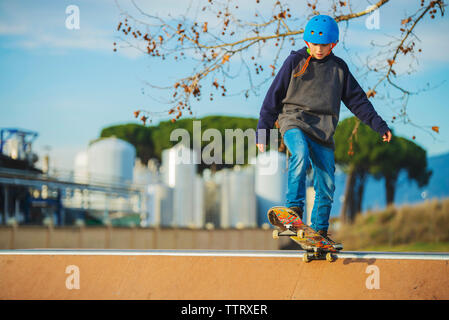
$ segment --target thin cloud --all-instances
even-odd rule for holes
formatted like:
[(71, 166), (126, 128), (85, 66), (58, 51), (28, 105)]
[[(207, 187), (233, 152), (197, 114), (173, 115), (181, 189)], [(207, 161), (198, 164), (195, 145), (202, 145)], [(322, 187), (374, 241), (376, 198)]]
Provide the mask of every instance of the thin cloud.
[(24, 25), (7, 25), (3, 23), (0, 23), (0, 35), (8, 36), (23, 35), (28, 31), (28, 28)]

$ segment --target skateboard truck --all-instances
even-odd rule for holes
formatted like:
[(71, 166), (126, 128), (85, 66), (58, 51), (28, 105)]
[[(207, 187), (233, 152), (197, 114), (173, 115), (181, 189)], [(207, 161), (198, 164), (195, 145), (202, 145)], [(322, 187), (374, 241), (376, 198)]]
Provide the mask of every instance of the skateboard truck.
[(305, 234), (304, 230), (299, 230), (299, 232), (297, 232), (290, 230), (291, 225), (286, 225), (287, 230), (282, 231), (276, 230), (278, 229), (273, 230), (273, 239), (277, 239), (281, 236), (297, 237), (301, 239), (305, 238)]
[(336, 259), (336, 257), (332, 252), (322, 251), (317, 248), (313, 248), (313, 250), (306, 250), (306, 251), (303, 255), (303, 261), (307, 263), (311, 261), (312, 260), (326, 260), (329, 262), (334, 262)]
[[(307, 263), (313, 260), (326, 260), (330, 262), (334, 262), (336, 260), (336, 256), (332, 252), (320, 250), (320, 248), (314, 247), (311, 249), (306, 249), (306, 251), (303, 255), (303, 261)], [(273, 239), (278, 239), (282, 236), (297, 237), (300, 239), (304, 239), (305, 235), (304, 229), (297, 232), (291, 231), (288, 227), (287, 230), (281, 232), (277, 229), (273, 230)]]
[(297, 236), (297, 233), (292, 231), (288, 229), (280, 232), (280, 231), (276, 229), (274, 230), (273, 231), (273, 239), (279, 239), (280, 236), (289, 236), (289, 237), (293, 236)]

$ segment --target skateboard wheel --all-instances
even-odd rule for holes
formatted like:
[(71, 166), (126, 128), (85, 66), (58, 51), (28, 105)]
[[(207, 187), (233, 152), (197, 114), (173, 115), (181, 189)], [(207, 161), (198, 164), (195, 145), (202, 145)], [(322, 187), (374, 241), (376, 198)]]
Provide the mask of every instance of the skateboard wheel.
[(335, 259), (333, 255), (331, 254), (333, 253), (328, 252), (326, 255), (326, 260), (330, 262), (333, 262)]
[(273, 239), (279, 239), (279, 230), (273, 230), (273, 231), (272, 235)]
[(305, 237), (305, 231), (304, 230), (300, 230), (298, 233), (298, 237), (301, 239), (304, 239)]
[(303, 261), (306, 263), (310, 262), (311, 261), (307, 253), (304, 253), (303, 257)]

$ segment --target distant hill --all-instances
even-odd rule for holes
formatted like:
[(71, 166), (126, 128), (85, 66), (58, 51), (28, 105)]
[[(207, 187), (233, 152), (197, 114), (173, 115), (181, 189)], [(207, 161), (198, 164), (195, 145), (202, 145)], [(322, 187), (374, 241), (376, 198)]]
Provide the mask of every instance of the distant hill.
[[(416, 183), (408, 180), (406, 172), (401, 172), (398, 179), (397, 190), (395, 196), (395, 205), (399, 206), (406, 203), (416, 203), (421, 202), (427, 199), (436, 198), (441, 198), (449, 197), (449, 152), (438, 156), (428, 157), (428, 163), (429, 169), (433, 171), (429, 184), (421, 189), (417, 187)], [(364, 194), (362, 207), (363, 211), (371, 209), (383, 209), (386, 205), (384, 179), (376, 180), (370, 177), (367, 181)], [(336, 187), (334, 204), (330, 215), (335, 216), (339, 215), (342, 202), (341, 201), (344, 191), (346, 175), (340, 171), (336, 175)]]

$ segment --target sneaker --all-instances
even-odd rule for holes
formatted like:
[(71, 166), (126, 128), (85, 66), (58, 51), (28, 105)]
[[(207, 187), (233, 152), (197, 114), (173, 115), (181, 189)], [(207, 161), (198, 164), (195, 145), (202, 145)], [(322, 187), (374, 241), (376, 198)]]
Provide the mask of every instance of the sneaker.
[(339, 250), (343, 249), (343, 247), (341, 243), (338, 243), (333, 240), (329, 237), (328, 232), (325, 230), (319, 230), (317, 233), (329, 242), (335, 249)]
[(299, 207), (289, 207), (289, 209), (293, 211), (301, 220), (302, 222), (303, 216), (303, 210)]

